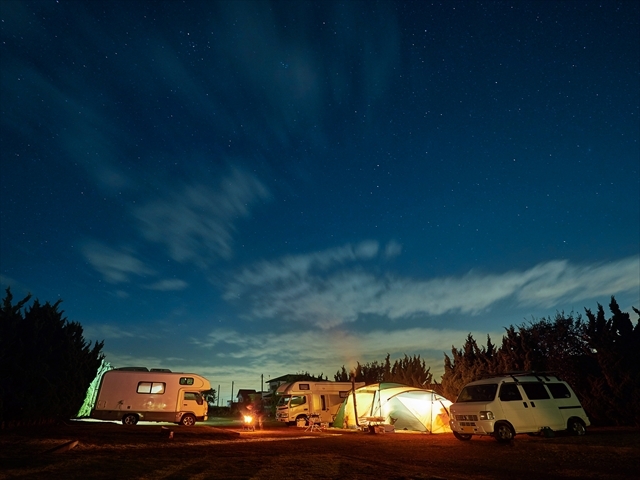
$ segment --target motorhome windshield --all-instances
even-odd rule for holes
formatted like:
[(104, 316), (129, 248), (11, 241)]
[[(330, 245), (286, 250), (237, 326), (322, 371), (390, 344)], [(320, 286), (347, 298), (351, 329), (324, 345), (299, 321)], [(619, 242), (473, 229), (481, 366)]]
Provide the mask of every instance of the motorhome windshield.
[(498, 384), (485, 384), (481, 385), (465, 386), (457, 398), (456, 403), (471, 402), (488, 402), (493, 401), (496, 395)]
[(280, 407), (286, 406), (295, 407), (306, 403), (306, 396), (302, 395), (303, 396), (295, 395), (285, 395), (280, 398), (277, 403), (277, 406)]

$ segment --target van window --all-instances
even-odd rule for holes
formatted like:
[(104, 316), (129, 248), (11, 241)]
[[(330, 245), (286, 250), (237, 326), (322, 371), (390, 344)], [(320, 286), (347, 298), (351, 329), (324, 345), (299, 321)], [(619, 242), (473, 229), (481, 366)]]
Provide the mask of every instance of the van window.
[(477, 385), (467, 386), (463, 388), (456, 401), (459, 402), (486, 402), (493, 401), (496, 395), (498, 384), (484, 384), (482, 385)]
[(137, 393), (144, 394), (163, 394), (165, 391), (165, 383), (157, 382), (139, 382), (137, 388)]
[(523, 399), (518, 388), (516, 384), (510, 383), (501, 385), (499, 397), (501, 401), (519, 401)]
[(192, 377), (181, 377), (179, 380), (179, 384), (182, 385), (193, 385), (194, 383), (194, 378)]
[(565, 398), (571, 398), (571, 394), (569, 390), (565, 384), (559, 383), (554, 383), (550, 384), (547, 384), (547, 387), (551, 393), (554, 399)]
[(530, 400), (535, 400), (550, 399), (549, 395), (543, 383), (521, 383), (522, 387), (524, 388), (525, 392)]

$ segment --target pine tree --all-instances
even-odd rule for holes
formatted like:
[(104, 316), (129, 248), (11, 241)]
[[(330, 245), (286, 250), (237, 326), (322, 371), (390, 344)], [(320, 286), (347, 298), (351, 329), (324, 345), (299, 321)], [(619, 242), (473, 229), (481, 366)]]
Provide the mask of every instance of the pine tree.
[(25, 307), (31, 298), (31, 294), (15, 305), (12, 304), (13, 297), (8, 287), (0, 313), (0, 420), (7, 421), (32, 422), (74, 417), (82, 405), (88, 389), (104, 357), (101, 352), (104, 342), (97, 342), (92, 346), (84, 340), (82, 326), (76, 322), (69, 322), (59, 309), (61, 302), (42, 304), (36, 299), (30, 307)]

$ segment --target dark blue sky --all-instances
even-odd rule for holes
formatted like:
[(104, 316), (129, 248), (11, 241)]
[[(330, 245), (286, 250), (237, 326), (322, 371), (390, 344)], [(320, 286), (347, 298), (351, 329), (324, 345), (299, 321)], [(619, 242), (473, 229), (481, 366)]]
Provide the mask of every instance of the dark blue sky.
[(470, 331), (482, 342), (488, 333), (498, 342), (503, 327), (563, 311), (581, 312), (615, 296), (623, 309), (640, 305), (639, 3), (635, 2), (517, 2), (223, 1), (108, 2), (0, 1), (1, 123), (0, 281), (18, 297), (30, 292), (43, 301), (61, 299), (68, 318), (81, 323), (89, 340), (105, 340), (106, 359), (116, 366), (138, 365), (197, 371), (229, 394), (232, 380), (241, 388), (260, 388), (259, 379), (302, 371), (332, 375), (344, 365), (419, 353), (439, 376), (444, 352), (461, 345)]

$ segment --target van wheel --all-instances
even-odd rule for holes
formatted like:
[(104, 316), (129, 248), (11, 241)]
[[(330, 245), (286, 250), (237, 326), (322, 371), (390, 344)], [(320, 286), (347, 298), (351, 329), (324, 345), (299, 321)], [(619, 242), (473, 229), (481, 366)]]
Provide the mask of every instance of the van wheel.
[(296, 419), (296, 426), (299, 427), (306, 427), (307, 425), (307, 417), (303, 416), (301, 416)]
[(581, 420), (576, 418), (571, 418), (568, 423), (568, 431), (573, 435), (580, 436), (586, 434), (586, 429), (584, 424)]
[(513, 438), (514, 438), (515, 434), (512, 428), (509, 424), (505, 423), (500, 423), (495, 426), (494, 431), (494, 435), (497, 441), (501, 443), (510, 443)]
[(137, 415), (131, 414), (126, 414), (122, 419), (122, 424), (125, 425), (135, 425), (138, 423), (138, 419)]
[(456, 439), (463, 441), (467, 441), (471, 439), (473, 435), (469, 434), (463, 434), (453, 431), (453, 434)]
[(180, 421), (180, 424), (184, 426), (194, 426), (196, 422), (196, 418), (191, 414), (186, 414), (184, 415), (183, 415)]

